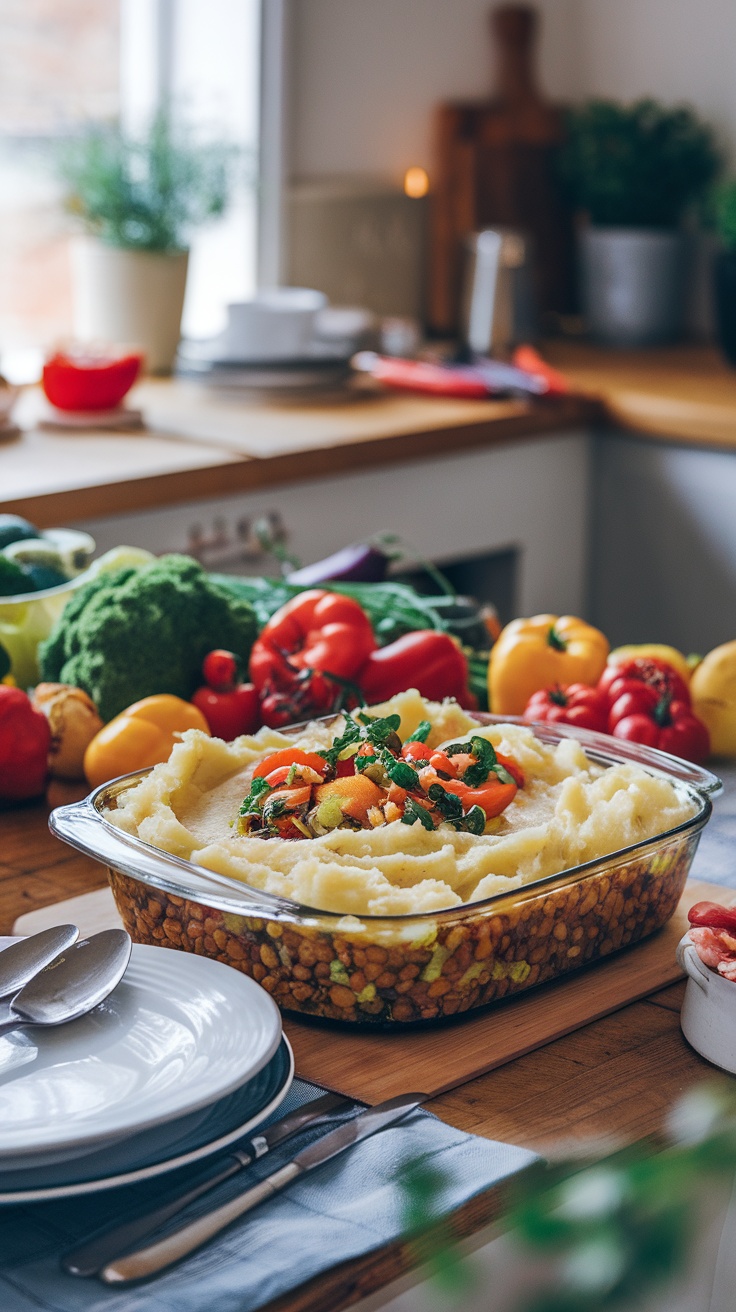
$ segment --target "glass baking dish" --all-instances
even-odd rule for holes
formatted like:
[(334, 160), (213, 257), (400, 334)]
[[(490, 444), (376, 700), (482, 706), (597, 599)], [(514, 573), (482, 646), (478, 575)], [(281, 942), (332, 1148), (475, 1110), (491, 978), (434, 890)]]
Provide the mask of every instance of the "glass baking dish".
[[(350, 1024), (391, 1026), (438, 1020), (487, 1005), (559, 977), (635, 943), (661, 928), (677, 907), (702, 830), (713, 811), (710, 798), (722, 790), (720, 780), (706, 770), (660, 752), (603, 735), (559, 725), (531, 725), (538, 739), (553, 746), (566, 736), (579, 740), (589, 759), (604, 766), (631, 761), (667, 777), (689, 796), (696, 809), (691, 819), (648, 840), (508, 892), (444, 911), (406, 916), (348, 918), (268, 894), (168, 854), (116, 828), (101, 813), (147, 772), (130, 775), (102, 786), (82, 802), (58, 808), (50, 817), (50, 828), (59, 838), (107, 865), (114, 898), (125, 925), (135, 941), (211, 956), (257, 979), (284, 1011)], [(513, 717), (476, 716), (482, 723), (509, 722)]]

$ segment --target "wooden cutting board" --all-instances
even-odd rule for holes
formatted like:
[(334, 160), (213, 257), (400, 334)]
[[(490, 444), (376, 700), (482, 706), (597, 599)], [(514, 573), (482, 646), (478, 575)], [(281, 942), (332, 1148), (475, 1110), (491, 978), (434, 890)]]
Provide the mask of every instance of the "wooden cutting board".
[(544, 985), (480, 1015), (424, 1030), (363, 1033), (285, 1019), (284, 1027), (294, 1050), (299, 1076), (374, 1105), (406, 1091), (417, 1091), (432, 1096), (456, 1087), (681, 979), (683, 974), (675, 958), (676, 945), (688, 927), (687, 912), (699, 900), (730, 901), (732, 893), (720, 886), (690, 880), (674, 916), (658, 934), (556, 984)]
[[(373, 1105), (409, 1090), (432, 1096), (456, 1087), (681, 979), (683, 975), (674, 955), (677, 944), (687, 928), (687, 910), (701, 900), (731, 901), (731, 891), (720, 886), (690, 880), (674, 916), (658, 934), (556, 984), (544, 985), (480, 1015), (421, 1030), (375, 1031), (366, 1033), (318, 1024), (307, 1024), (285, 1016), (284, 1029), (294, 1049), (298, 1076)], [(25, 914), (15, 922), (14, 933), (29, 934), (59, 923), (75, 922), (86, 935), (121, 923), (108, 887)]]

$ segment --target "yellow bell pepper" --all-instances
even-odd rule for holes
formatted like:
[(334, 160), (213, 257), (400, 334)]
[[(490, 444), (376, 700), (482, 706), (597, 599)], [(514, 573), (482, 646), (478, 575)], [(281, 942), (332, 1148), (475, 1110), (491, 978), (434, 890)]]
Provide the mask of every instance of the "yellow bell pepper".
[(646, 658), (662, 661), (671, 666), (680, 676), (687, 685), (690, 681), (692, 668), (687, 658), (675, 648), (664, 644), (641, 644), (623, 646), (612, 650), (608, 658), (608, 664), (616, 664), (635, 659)]
[(209, 728), (203, 714), (192, 704), (170, 694), (160, 694), (145, 698), (133, 704), (104, 726), (89, 743), (84, 756), (84, 773), (90, 785), (96, 787), (116, 777), (166, 761), (180, 734), (189, 729), (198, 729), (209, 735)]
[(730, 641), (714, 649), (696, 666), (691, 678), (690, 689), (694, 714), (706, 724), (710, 734), (712, 755), (721, 757), (736, 756), (736, 641)]
[(601, 632), (577, 617), (542, 614), (531, 618), (514, 620), (503, 629), (491, 652), (489, 668), (489, 701), (492, 712), (504, 715), (522, 715), (533, 692), (553, 685), (577, 683), (596, 684), (605, 666), (609, 648), (608, 641)]

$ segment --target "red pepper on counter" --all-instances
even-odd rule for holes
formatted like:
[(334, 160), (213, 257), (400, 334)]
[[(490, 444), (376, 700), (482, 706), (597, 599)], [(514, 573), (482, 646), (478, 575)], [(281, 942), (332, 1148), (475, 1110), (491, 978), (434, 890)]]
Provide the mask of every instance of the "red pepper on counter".
[(258, 693), (253, 684), (238, 682), (238, 661), (234, 653), (218, 649), (207, 654), (203, 664), (203, 675), (207, 685), (198, 689), (191, 698), (192, 702), (204, 716), (211, 732), (215, 736), (229, 741), (243, 734), (254, 734), (261, 725), (261, 711)]
[(608, 705), (606, 697), (598, 688), (579, 683), (567, 685), (556, 685), (534, 693), (527, 704), (524, 713), (525, 720), (567, 724), (604, 733), (608, 732)]
[(36, 797), (44, 791), (48, 768), (48, 757), (51, 741), (49, 722), (43, 712), (34, 708), (28, 696), (20, 689), (4, 685), (0, 687), (0, 799), (18, 801)]
[(340, 700), (346, 684), (353, 683), (376, 645), (370, 620), (360, 605), (351, 598), (319, 589), (312, 589), (298, 595), (276, 612), (267, 623), (253, 646), (250, 661), (250, 676), (260, 696), (264, 722), (273, 727), (329, 712)]
[(69, 411), (88, 411), (112, 409), (118, 406), (137, 378), (143, 358), (139, 352), (122, 356), (109, 357), (58, 352), (44, 363), (42, 378), (43, 389), (49, 401), (59, 409)]
[(406, 634), (387, 646), (372, 652), (359, 674), (358, 683), (369, 704), (381, 702), (409, 688), (416, 688), (422, 696), (431, 700), (441, 700), (446, 697), (455, 697), (462, 706), (472, 709), (468, 685), (468, 668), (466, 659), (458, 643), (448, 634), (432, 630), (418, 630)]

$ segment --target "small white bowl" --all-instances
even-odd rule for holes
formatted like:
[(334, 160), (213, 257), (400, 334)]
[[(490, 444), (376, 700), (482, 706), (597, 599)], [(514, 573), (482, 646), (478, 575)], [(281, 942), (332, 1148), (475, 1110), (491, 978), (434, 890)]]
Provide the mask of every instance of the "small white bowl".
[(690, 1045), (709, 1062), (732, 1074), (736, 1074), (736, 982), (727, 979), (703, 963), (687, 933), (679, 942), (676, 953), (678, 961), (688, 977), (680, 1018), (682, 1032)]

